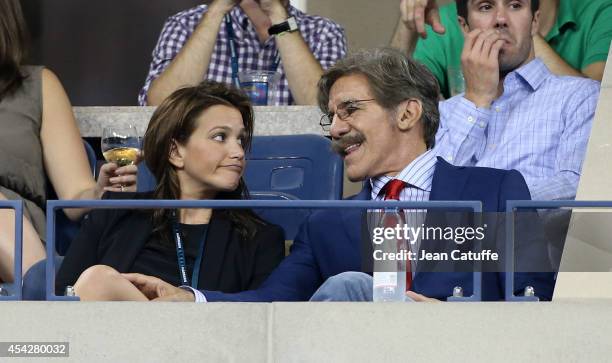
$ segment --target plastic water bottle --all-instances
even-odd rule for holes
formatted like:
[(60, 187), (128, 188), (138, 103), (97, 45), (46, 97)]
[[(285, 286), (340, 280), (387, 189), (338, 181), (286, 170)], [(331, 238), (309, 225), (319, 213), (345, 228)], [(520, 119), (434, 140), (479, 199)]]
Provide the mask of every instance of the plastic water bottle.
[(399, 302), (405, 300), (406, 278), (405, 273), (403, 274), (396, 272), (374, 272), (373, 302)]
[[(406, 262), (410, 263), (405, 259), (391, 260), (387, 259), (378, 261), (374, 259), (373, 286), (373, 302), (401, 302), (405, 301), (406, 280)], [(374, 250), (380, 250), (382, 254), (387, 253), (395, 254), (397, 256), (403, 256), (405, 251), (407, 251), (407, 243), (403, 238), (393, 238), (384, 240), (383, 244), (373, 244)], [(383, 214), (380, 225), (384, 228), (395, 228), (396, 225), (403, 225), (403, 220), (400, 216), (397, 211), (389, 212), (388, 211)]]

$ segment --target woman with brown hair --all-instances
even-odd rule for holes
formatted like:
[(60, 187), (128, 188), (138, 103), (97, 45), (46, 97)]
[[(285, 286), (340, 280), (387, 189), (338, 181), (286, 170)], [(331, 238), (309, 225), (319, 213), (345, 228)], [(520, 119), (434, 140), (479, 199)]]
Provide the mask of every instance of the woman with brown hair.
[[(49, 70), (41, 66), (26, 66), (27, 32), (19, 0), (1, 0), (0, 6), (0, 200), (23, 200), (25, 217), (23, 222), (23, 254), (22, 269), (24, 273), (36, 262), (46, 257), (44, 245), (45, 231), (46, 177), (50, 181), (59, 199), (98, 199), (106, 191), (136, 190), (136, 167), (132, 165), (119, 168), (114, 164), (105, 164), (101, 169), (97, 183), (93, 178), (70, 102), (58, 78)], [(11, 282), (14, 278), (14, 213), (9, 210), (0, 210), (0, 282)], [(64, 211), (70, 219), (78, 221), (85, 211), (73, 209)]]
[[(68, 285), (74, 285), (75, 293), (83, 300), (107, 301), (112, 300), (146, 301), (159, 297), (157, 292), (141, 291), (137, 283), (132, 283), (127, 272), (159, 279), (170, 285), (228, 292), (237, 292), (258, 287), (284, 257), (284, 236), (280, 227), (266, 223), (249, 210), (182, 209), (178, 210), (161, 209), (152, 211), (116, 210), (95, 210), (90, 213), (76, 239), (69, 249), (56, 278), (56, 294), (62, 295)], [(144, 159), (158, 182), (153, 193), (126, 193), (122, 196), (109, 192), (109, 196), (133, 199), (174, 199), (183, 200), (248, 199), (249, 195), (242, 177), (245, 166), (245, 151), (250, 147), (253, 130), (253, 111), (249, 101), (241, 92), (218, 83), (205, 82), (197, 86), (177, 90), (159, 106), (153, 115), (144, 138)]]

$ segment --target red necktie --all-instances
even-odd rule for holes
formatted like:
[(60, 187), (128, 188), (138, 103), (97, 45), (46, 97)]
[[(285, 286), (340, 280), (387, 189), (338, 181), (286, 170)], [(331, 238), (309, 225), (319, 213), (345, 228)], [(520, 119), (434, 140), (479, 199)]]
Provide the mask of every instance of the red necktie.
[(385, 185), (385, 193), (384, 200), (395, 200), (400, 201), (399, 197), (401, 192), (405, 187), (406, 186), (406, 182), (397, 179), (393, 179)]
[[(406, 182), (397, 179), (393, 179), (385, 185), (384, 189), (385, 193), (384, 200), (395, 200), (399, 201), (400, 194), (407, 184)], [(410, 290), (412, 283), (411, 262), (409, 259), (406, 263), (406, 291)], [(405, 219), (402, 211), (400, 209), (399, 213), (402, 223), (405, 223)], [(395, 227), (394, 225), (390, 227)]]

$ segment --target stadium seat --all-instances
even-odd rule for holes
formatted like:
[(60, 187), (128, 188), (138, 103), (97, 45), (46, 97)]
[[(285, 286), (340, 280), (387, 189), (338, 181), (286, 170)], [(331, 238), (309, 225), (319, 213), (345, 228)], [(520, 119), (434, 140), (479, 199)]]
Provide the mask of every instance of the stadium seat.
[[(247, 165), (244, 176), (247, 185), (253, 199), (266, 200), (285, 200), (289, 199), (312, 200), (336, 200), (342, 198), (343, 186), (343, 160), (331, 150), (331, 142), (326, 138), (316, 135), (284, 135), (282, 136), (260, 136), (254, 137), (250, 153), (247, 156)], [(285, 231), (287, 239), (292, 239), (295, 235), (300, 224), (309, 213), (304, 210), (290, 210), (256, 210), (257, 213), (269, 222), (281, 225)], [(155, 178), (142, 162), (139, 166), (138, 191), (150, 191), (156, 186)]]
[[(22, 295), (22, 300), (30, 300), (41, 301), (46, 300), (46, 259), (34, 264), (26, 273), (23, 278)], [(55, 260), (55, 272), (57, 273), (64, 257), (59, 256), (54, 256)]]
[[(25, 300), (45, 300), (46, 296), (45, 284), (46, 268), (46, 260), (42, 260), (35, 264), (24, 274), (22, 290), (22, 298)], [(56, 233), (55, 237), (56, 251), (60, 256), (65, 254), (71, 242), (79, 231), (80, 223), (69, 220), (63, 212), (57, 210), (56, 215)], [(89, 164), (93, 175), (95, 176), (95, 171), (97, 158), (95, 152), (92, 147), (87, 141), (83, 140)], [(49, 184), (47, 199), (56, 199), (57, 195)], [(54, 256), (56, 270), (58, 269), (63, 258), (58, 256)]]
[[(56, 250), (60, 255), (64, 255), (68, 248), (70, 243), (79, 231), (80, 223), (69, 220), (63, 212), (58, 211), (56, 214)], [(93, 175), (95, 176), (96, 156), (95, 152), (91, 145), (87, 141), (83, 140), (83, 142), (86, 152), (88, 161)], [(57, 195), (49, 183), (49, 187), (47, 197), (47, 199), (57, 199)]]
[[(252, 199), (267, 200), (336, 200), (342, 198), (343, 178), (343, 160), (331, 150), (331, 141), (321, 136), (313, 135), (288, 135), (286, 136), (262, 136), (254, 138), (251, 151), (247, 157), (247, 165), (244, 177), (251, 194)], [(295, 236), (299, 226), (308, 215), (310, 211), (301, 209), (268, 209), (266, 210), (255, 210), (261, 217), (270, 222), (281, 226), (284, 230), (286, 240), (292, 240)]]
[(139, 192), (146, 192), (154, 190), (156, 186), (156, 182), (155, 178), (144, 162), (140, 162), (138, 165), (138, 169), (137, 190)]
[(343, 160), (331, 150), (331, 142), (326, 138), (316, 135), (287, 135), (285, 136), (262, 136), (254, 138), (251, 151), (247, 157), (248, 162), (244, 177), (249, 190), (261, 192), (275, 192), (293, 196), (302, 200), (333, 200), (342, 198), (343, 176)]

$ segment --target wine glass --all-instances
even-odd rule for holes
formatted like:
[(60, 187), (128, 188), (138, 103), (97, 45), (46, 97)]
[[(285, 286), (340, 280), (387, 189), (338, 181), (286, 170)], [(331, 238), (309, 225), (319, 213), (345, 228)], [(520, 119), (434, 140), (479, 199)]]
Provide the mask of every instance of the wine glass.
[(140, 141), (136, 127), (133, 125), (130, 124), (122, 126), (113, 126), (104, 128), (101, 140), (101, 150), (106, 161), (115, 163), (120, 167), (135, 164), (138, 158), (140, 151)]

